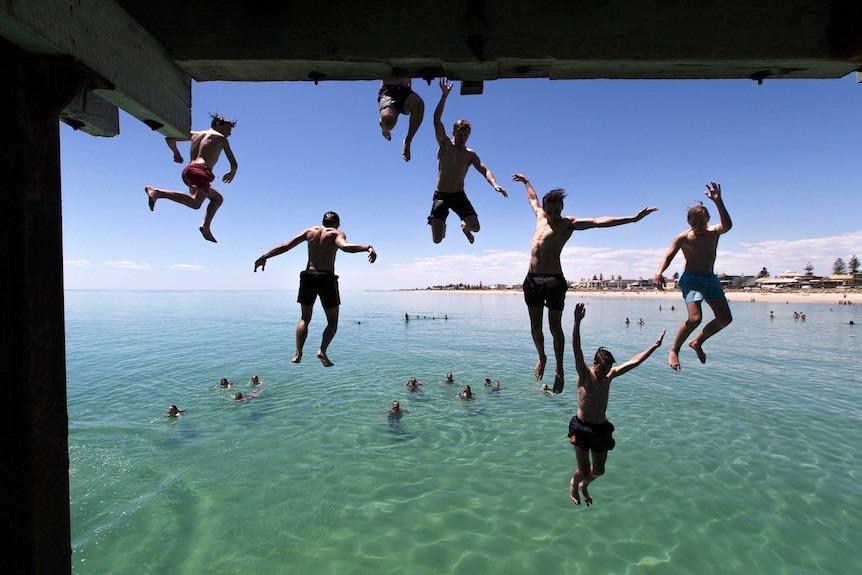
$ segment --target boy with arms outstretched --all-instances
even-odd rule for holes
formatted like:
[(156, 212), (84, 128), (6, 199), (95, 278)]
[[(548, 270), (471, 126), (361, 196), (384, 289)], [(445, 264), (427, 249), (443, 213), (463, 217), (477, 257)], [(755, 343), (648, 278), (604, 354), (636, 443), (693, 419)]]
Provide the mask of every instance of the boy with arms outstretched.
[(619, 217), (580, 218), (562, 215), (566, 194), (563, 189), (557, 188), (545, 194), (540, 204), (536, 192), (527, 177), (521, 174), (514, 174), (511, 179), (525, 184), (528, 200), (536, 216), (536, 228), (532, 242), (529, 270), (523, 284), (523, 291), (530, 319), (532, 336), (539, 358), (534, 370), (535, 380), (542, 380), (547, 360), (544, 349), (544, 339), (542, 323), (544, 313), (543, 306), (548, 306), (548, 321), (552, 336), (556, 362), (553, 393), (562, 393), (564, 385), (563, 359), (565, 340), (561, 321), (568, 284), (563, 274), (560, 256), (562, 250), (574, 231), (595, 228), (618, 226), (639, 221), (658, 209), (645, 207), (633, 216)]
[(720, 215), (720, 223), (709, 227), (709, 212), (702, 203), (689, 209), (687, 219), (691, 228), (679, 234), (673, 241), (669, 250), (661, 262), (653, 281), (655, 287), (663, 291), (665, 284), (663, 273), (681, 248), (686, 261), (684, 272), (678, 282), (687, 306), (689, 318), (679, 329), (669, 353), (669, 366), (676, 371), (681, 369), (678, 354), (683, 343), (702, 321), (702, 302), (706, 301), (716, 315), (688, 345), (695, 351), (701, 363), (706, 363), (706, 356), (701, 347), (706, 340), (731, 323), (732, 317), (728, 303), (714, 269), (719, 237), (731, 229), (732, 223), (721, 197), (720, 183), (710, 182), (704, 194), (714, 202)]
[(221, 178), (224, 183), (232, 182), (239, 166), (227, 141), (236, 123), (218, 115), (212, 115), (211, 129), (200, 132), (191, 132), (189, 138), (166, 138), (166, 143), (173, 152), (175, 163), (183, 163), (183, 158), (177, 147), (177, 141), (191, 141), (190, 155), (193, 160), (183, 169), (182, 176), (183, 182), (189, 186), (189, 193), (157, 189), (146, 185), (145, 190), (148, 196), (149, 209), (153, 211), (157, 200), (164, 198), (180, 203), (194, 209), (199, 209), (205, 200), (209, 199), (203, 223), (199, 229), (205, 239), (212, 242), (217, 242), (210, 230), (211, 221), (223, 202), (223, 196), (209, 185), (215, 178), (212, 171), (223, 150), (232, 168)]
[[(585, 305), (579, 302), (576, 306), (574, 314), (573, 346), (578, 377), (578, 413), (570, 420), (568, 436), (573, 445), (577, 462), (577, 467), (570, 482), (570, 498), (576, 505), (580, 505), (579, 489), (587, 506), (593, 504), (587, 488), (589, 484), (604, 473), (608, 452), (614, 448), (615, 442), (612, 436), (614, 427), (606, 416), (611, 381), (643, 363), (662, 344), (665, 330), (654, 344), (625, 363), (617, 367), (612, 366), (615, 360), (609, 351), (601, 346), (596, 353), (592, 367), (587, 367), (581, 347), (580, 326), (585, 314)], [(592, 464), (589, 458), (592, 452)]]

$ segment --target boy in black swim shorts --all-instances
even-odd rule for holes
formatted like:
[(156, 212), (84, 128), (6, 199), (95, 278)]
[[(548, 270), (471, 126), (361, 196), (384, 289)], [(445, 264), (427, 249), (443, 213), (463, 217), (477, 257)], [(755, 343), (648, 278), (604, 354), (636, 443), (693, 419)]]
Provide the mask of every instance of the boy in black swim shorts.
[(308, 243), (308, 259), (306, 268), (300, 275), (300, 287), (297, 301), (301, 304), (301, 318), (296, 329), (296, 353), (291, 363), (300, 363), (315, 300), (319, 295), (327, 320), (327, 325), (323, 333), (321, 346), (317, 354), (318, 358), (326, 368), (333, 365), (326, 354), (327, 349), (337, 330), (340, 299), (338, 288), (338, 277), (334, 272), (335, 260), (338, 250), (350, 253), (368, 252), (368, 261), (374, 264), (377, 255), (372, 246), (348, 243), (344, 232), (338, 229), (340, 225), (340, 217), (334, 212), (328, 212), (323, 216), (322, 225), (309, 228), (301, 232), (289, 242), (277, 246), (256, 260), (254, 271), (259, 267), (264, 271), (267, 259), (284, 253), (304, 242)]
[(383, 137), (389, 142), (391, 138), (391, 132), (394, 128), (400, 114), (409, 115), (410, 119), (407, 135), (403, 143), (402, 156), (405, 161), (411, 161), (411, 143), (424, 118), (424, 100), (411, 89), (412, 80), (408, 77), (391, 80), (382, 80), (378, 95), (379, 111), (379, 123)]
[(592, 499), (588, 491), (588, 485), (604, 473), (608, 452), (614, 448), (615, 442), (612, 436), (615, 427), (606, 418), (610, 384), (613, 379), (627, 372), (641, 364), (661, 345), (665, 332), (664, 330), (654, 344), (627, 362), (617, 367), (613, 367), (615, 360), (610, 352), (601, 346), (596, 353), (592, 367), (587, 367), (581, 347), (580, 324), (585, 315), (585, 307), (583, 303), (578, 303), (575, 308), (574, 317), (573, 345), (578, 376), (578, 412), (570, 421), (567, 435), (574, 448), (577, 465), (570, 483), (570, 498), (577, 505), (581, 504), (581, 493), (587, 506), (592, 505)]

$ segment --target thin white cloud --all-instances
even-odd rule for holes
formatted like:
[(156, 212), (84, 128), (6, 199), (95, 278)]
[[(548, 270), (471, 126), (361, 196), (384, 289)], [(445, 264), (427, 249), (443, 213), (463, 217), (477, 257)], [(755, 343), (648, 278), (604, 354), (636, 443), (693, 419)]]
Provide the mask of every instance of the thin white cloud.
[(207, 269), (203, 266), (194, 264), (175, 264), (166, 267), (169, 269), (184, 271), (201, 271)]
[(149, 269), (150, 265), (147, 263), (140, 263), (124, 260), (121, 261), (109, 262), (105, 264), (107, 267), (111, 267), (121, 269)]
[(64, 260), (64, 264), (69, 266), (85, 268), (90, 266), (91, 262), (90, 260)]

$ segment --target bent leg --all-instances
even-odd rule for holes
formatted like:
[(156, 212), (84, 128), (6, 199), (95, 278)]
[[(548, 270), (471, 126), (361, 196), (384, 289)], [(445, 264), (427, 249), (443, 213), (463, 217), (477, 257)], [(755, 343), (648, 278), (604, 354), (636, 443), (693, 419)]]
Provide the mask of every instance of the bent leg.
[(678, 332), (675, 337), (673, 344), (669, 352), (669, 364), (671, 368), (678, 371), (681, 367), (678, 356), (679, 351), (683, 343), (702, 321), (702, 315), (701, 302), (697, 301), (686, 304), (689, 315), (688, 320), (681, 325)]
[(544, 337), (542, 329), (543, 311), (543, 307), (541, 304), (536, 306), (528, 306), (528, 310), (532, 337), (538, 354), (538, 361), (534, 369), (534, 376), (536, 380), (542, 380), (547, 359), (544, 350)]
[(604, 474), (605, 470), (605, 464), (608, 456), (608, 452), (592, 452), (592, 456), (593, 462), (588, 475), (579, 485), (580, 490), (584, 497), (584, 500), (587, 506), (591, 505), (593, 501), (588, 491), (588, 485), (600, 476)]
[(479, 220), (477, 215), (473, 214), (463, 219), (462, 226), (462, 230), (465, 235), (470, 243), (474, 243), (474, 239), (473, 232), (478, 232), (480, 228)]
[(399, 112), (394, 107), (390, 106), (380, 110), (379, 123), (383, 137), (388, 141), (391, 140), (391, 132), (394, 128), (398, 120)]
[(405, 102), (404, 109), (406, 114), (410, 115), (410, 119), (407, 136), (404, 141), (402, 156), (406, 162), (411, 160), (411, 143), (423, 120), (425, 107), (424, 102), (419, 95), (414, 92), (408, 96)]
[(205, 239), (212, 242), (217, 242), (210, 230), (210, 225), (215, 214), (223, 202), (223, 196), (213, 188), (210, 188), (208, 193), (209, 201), (205, 214), (204, 221), (200, 228), (199, 228)]
[(304, 344), (308, 334), (308, 325), (311, 321), (313, 309), (312, 306), (301, 305), (301, 318), (296, 327), (296, 350), (294, 358), (290, 361), (293, 363), (300, 363), (301, 361)]
[(732, 315), (726, 298), (721, 298), (708, 303), (715, 314), (715, 318), (707, 324), (704, 328), (688, 345), (696, 352), (701, 363), (706, 363), (706, 356), (702, 349), (702, 344), (707, 340), (732, 322)]
[(334, 308), (324, 309), (327, 321), (327, 325), (323, 333), (321, 346), (317, 354), (318, 359), (320, 360), (324, 367), (330, 367), (334, 365), (329, 359), (326, 354), (327, 349), (337, 331), (338, 325), (339, 307), (335, 306)]
[(580, 505), (580, 498), (578, 493), (578, 489), (585, 479), (589, 477), (590, 473), (590, 459), (588, 451), (574, 444), (574, 449), (577, 463), (577, 467), (574, 472), (572, 481), (570, 483), (570, 498), (576, 505)]
[(435, 244), (440, 243), (445, 236), (446, 232), (446, 227), (445, 220), (438, 218), (432, 218), (431, 221), (432, 239)]
[(193, 209), (199, 209), (207, 197), (207, 191), (197, 187), (191, 186), (188, 194), (182, 192), (156, 189), (151, 186), (146, 186), (145, 190), (148, 195), (151, 211), (154, 207), (156, 200), (164, 198), (184, 205)]

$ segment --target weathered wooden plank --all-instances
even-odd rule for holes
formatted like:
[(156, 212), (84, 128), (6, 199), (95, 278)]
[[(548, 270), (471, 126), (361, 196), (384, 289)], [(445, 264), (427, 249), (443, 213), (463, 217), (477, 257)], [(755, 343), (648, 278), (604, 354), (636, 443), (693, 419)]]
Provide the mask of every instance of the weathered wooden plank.
[(75, 98), (60, 114), (60, 120), (73, 128), (94, 136), (111, 137), (119, 135), (119, 111), (117, 107), (103, 99), (88, 89), (78, 94)]
[(174, 63), (166, 49), (113, 0), (0, 0), (0, 34), (27, 52), (39, 54), (72, 56), (107, 82), (114, 89), (98, 89), (99, 96), (151, 126), (160, 126), (159, 131), (166, 135), (180, 136), (187, 135), (191, 127), (191, 79)]

